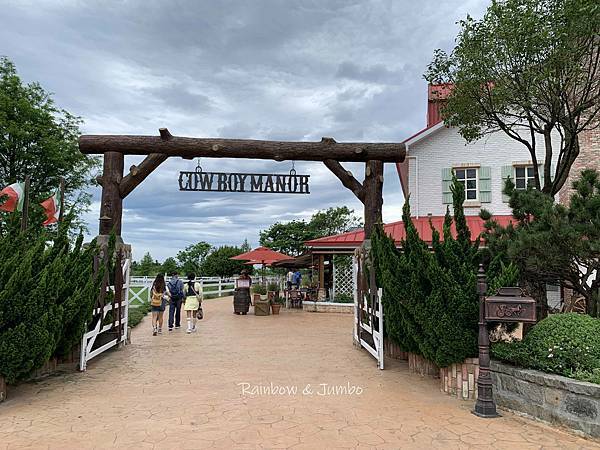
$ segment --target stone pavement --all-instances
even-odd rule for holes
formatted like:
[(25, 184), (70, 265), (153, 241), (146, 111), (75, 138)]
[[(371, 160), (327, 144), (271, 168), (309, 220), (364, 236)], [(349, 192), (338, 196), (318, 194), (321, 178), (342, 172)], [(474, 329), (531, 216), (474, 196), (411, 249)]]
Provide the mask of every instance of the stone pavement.
[[(152, 338), (147, 317), (133, 332), (131, 345), (99, 357), (91, 362), (86, 373), (74, 373), (16, 387), (9, 391), (9, 400), (0, 406), (0, 448), (58, 448), (62, 449), (115, 448), (199, 449), (204, 448), (243, 449), (268, 448), (318, 449), (329, 448), (432, 449), (503, 449), (600, 448), (597, 444), (507, 413), (501, 419), (480, 419), (470, 413), (472, 403), (458, 401), (439, 392), (438, 382), (407, 373), (406, 364), (392, 360), (385, 371), (379, 371), (370, 355), (353, 347), (351, 334), (352, 316), (283, 310), (280, 316), (259, 317), (232, 315), (231, 298), (205, 301), (205, 317), (197, 334), (186, 335), (183, 329)], [(276, 396), (264, 391), (277, 387)], [(329, 391), (325, 396), (322, 384), (327, 384)], [(279, 388), (291, 390), (280, 394)]]

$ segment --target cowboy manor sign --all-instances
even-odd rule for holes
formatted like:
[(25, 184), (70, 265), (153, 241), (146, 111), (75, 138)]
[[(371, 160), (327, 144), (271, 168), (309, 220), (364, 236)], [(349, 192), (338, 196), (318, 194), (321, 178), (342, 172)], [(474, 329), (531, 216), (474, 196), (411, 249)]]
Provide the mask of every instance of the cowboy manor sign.
[(179, 191), (235, 192), (266, 193), (295, 194), (309, 194), (309, 175), (297, 175), (294, 169), (288, 174), (260, 174), (238, 173), (212, 172), (205, 172), (201, 170), (194, 171), (181, 171), (179, 177)]

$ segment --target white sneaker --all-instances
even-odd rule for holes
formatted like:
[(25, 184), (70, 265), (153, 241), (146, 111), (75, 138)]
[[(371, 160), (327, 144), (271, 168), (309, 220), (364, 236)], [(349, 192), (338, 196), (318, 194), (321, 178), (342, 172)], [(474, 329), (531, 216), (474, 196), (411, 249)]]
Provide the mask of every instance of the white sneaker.
[(195, 332), (193, 333), (197, 332), (197, 329), (195, 325), (192, 329), (192, 332)]
[(191, 327), (190, 329), (189, 327), (186, 332), (188, 334), (190, 334), (192, 331)]
[(157, 328), (155, 327), (153, 327), (153, 336), (156, 336), (157, 334)]

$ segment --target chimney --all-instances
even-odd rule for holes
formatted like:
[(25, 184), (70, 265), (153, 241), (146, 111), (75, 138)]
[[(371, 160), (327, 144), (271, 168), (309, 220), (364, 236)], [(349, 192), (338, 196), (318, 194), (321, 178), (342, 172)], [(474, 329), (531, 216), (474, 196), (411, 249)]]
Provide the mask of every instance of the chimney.
[(453, 84), (447, 83), (442, 84), (428, 85), (428, 97), (427, 120), (427, 128), (431, 127), (442, 121), (442, 116), (441, 111), (452, 89)]

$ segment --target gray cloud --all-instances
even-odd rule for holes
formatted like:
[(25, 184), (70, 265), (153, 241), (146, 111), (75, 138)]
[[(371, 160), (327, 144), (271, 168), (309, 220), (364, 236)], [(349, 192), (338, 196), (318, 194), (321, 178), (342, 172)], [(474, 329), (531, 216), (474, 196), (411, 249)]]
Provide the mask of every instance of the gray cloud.
[[(423, 1), (417, 5), (407, 0), (261, 0), (181, 1), (137, 0), (118, 2), (64, 0), (58, 1), (1, 1), (0, 53), (12, 58), (25, 81), (37, 81), (54, 94), (58, 105), (85, 118), (83, 133), (107, 133), (156, 134), (159, 127), (167, 126), (176, 135), (288, 140), (317, 140), (326, 135), (341, 141), (400, 141), (420, 129), (425, 123), (426, 87), (422, 75), (435, 47), (450, 48), (457, 30), (455, 22), (467, 13), (480, 15), (488, 1), (480, 0)], [(160, 260), (193, 242), (206, 240), (216, 245), (228, 243), (239, 244), (245, 238), (257, 245), (259, 231), (275, 221), (308, 217), (318, 209), (345, 204), (361, 212), (362, 206), (321, 163), (297, 163), (297, 171), (311, 174), (311, 196), (288, 196), (194, 193), (179, 193), (176, 181), (178, 171), (194, 169), (196, 161), (168, 160), (125, 200), (124, 239), (132, 244), (137, 258), (147, 250)], [(289, 172), (291, 162), (202, 159), (204, 170), (275, 172)], [(393, 165), (386, 167), (384, 219), (397, 221), (401, 215), (402, 195)], [(93, 232), (97, 229), (99, 190), (94, 190), (95, 207), (86, 217)], [(348, 165), (358, 177), (362, 177), (362, 164)], [(126, 167), (140, 159), (128, 158)]]

